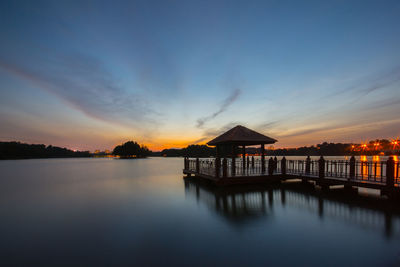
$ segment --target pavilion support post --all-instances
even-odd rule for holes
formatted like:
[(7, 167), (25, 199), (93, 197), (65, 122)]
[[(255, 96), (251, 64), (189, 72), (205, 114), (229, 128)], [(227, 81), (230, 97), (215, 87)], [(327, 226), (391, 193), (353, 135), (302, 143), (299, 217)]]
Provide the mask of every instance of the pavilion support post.
[(261, 172), (264, 173), (265, 173), (265, 159), (264, 144), (262, 144), (261, 147)]
[(245, 173), (246, 163), (246, 156), (245, 147), (243, 144), (242, 149), (242, 164), (243, 174)]
[(224, 178), (227, 177), (227, 159), (225, 158), (223, 158), (223, 176)]
[(274, 161), (271, 156), (270, 159), (268, 161), (268, 175), (272, 176), (273, 175), (274, 167)]
[(216, 150), (215, 167), (215, 177), (218, 178), (220, 177), (221, 158), (220, 157), (220, 146), (218, 145), (216, 146)]
[(247, 171), (249, 169), (250, 165), (250, 159), (248, 155), (246, 161), (246, 165)]
[(309, 175), (310, 173), (311, 159), (309, 155), (306, 159), (305, 174)]
[(232, 163), (231, 168), (232, 176), (235, 176), (236, 174), (236, 165), (235, 158), (236, 156), (235, 145), (232, 145)]
[(252, 156), (251, 161), (251, 168), (254, 169), (255, 165), (254, 156)]
[(286, 175), (286, 159), (284, 156), (281, 161), (281, 171), (282, 175)]

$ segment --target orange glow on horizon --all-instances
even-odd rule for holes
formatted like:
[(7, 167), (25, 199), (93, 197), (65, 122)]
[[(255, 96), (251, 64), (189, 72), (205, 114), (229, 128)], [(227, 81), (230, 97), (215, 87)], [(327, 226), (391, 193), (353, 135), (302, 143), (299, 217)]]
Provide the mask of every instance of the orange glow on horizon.
[[(153, 151), (161, 151), (165, 149), (169, 149), (174, 148), (179, 149), (184, 148), (190, 145), (204, 145), (215, 136), (208, 137), (205, 141), (202, 135), (197, 135), (190, 133), (186, 133), (179, 136), (181, 134), (177, 133), (176, 134), (164, 136), (163, 138), (153, 138), (149, 136), (144, 138), (130, 138), (125, 136), (120, 142), (114, 144), (114, 146), (110, 148), (111, 150), (117, 145), (123, 144), (125, 142), (130, 140), (134, 140), (140, 144), (144, 145), (148, 148)], [(369, 143), (368, 141), (364, 140), (358, 144), (353, 142), (349, 147), (352, 151), (379, 151), (387, 146), (388, 144), (379, 142), (377, 137), (373, 142)], [(279, 140), (277, 144), (272, 148), (266, 148), (269, 149), (291, 149), (300, 147), (305, 146), (315, 146), (315, 145), (323, 142), (316, 140), (315, 143), (300, 143), (297, 145), (289, 145), (289, 143), (296, 141), (300, 141), (296, 138), (292, 138), (289, 140), (284, 138)], [(400, 142), (399, 138), (394, 138), (392, 139), (388, 138), (390, 141), (389, 146), (391, 146), (391, 149), (396, 149), (396, 150), (400, 148)], [(329, 140), (327, 142), (337, 143), (341, 141)], [(204, 140), (200, 142), (194, 142), (197, 140)]]
[(202, 142), (196, 143), (193, 142), (193, 139), (189, 139), (191, 140), (161, 140), (156, 142), (158, 143), (145, 143), (144, 145), (148, 147), (150, 150), (155, 151), (161, 151), (165, 149), (178, 148), (176, 149), (184, 148), (190, 145), (202, 145), (206, 144), (206, 142)]

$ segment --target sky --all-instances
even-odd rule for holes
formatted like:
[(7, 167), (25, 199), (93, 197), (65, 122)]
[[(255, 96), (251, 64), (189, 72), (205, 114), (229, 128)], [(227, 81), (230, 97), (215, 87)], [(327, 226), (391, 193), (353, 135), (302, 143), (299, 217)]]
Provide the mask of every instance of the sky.
[(234, 1), (168, 1), (0, 1), (0, 140), (50, 144), (80, 150), (112, 149), (116, 145), (132, 139), (154, 150), (205, 143), (221, 133), (239, 124), (255, 130), (278, 140), (275, 148), (313, 145), (323, 142), (362, 142), (378, 138), (397, 138), (400, 134), (400, 1), (348, 1)]

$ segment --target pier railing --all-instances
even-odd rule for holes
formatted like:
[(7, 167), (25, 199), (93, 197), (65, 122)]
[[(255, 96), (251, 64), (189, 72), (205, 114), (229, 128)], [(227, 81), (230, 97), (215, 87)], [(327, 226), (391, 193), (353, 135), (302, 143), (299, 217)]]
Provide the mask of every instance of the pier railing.
[(283, 175), (293, 175), (301, 177), (310, 177), (323, 179), (328, 178), (343, 180), (393, 185), (399, 187), (400, 183), (399, 172), (400, 174), (400, 165), (398, 161), (396, 163), (391, 157), (386, 161), (358, 161), (353, 157), (349, 160), (326, 160), (322, 157), (318, 160), (312, 160), (308, 158), (304, 160), (288, 160), (284, 157), (280, 160), (270, 158), (263, 163), (261, 159), (257, 159), (248, 157), (246, 158), (237, 158), (234, 160), (226, 158), (208, 158), (204, 159), (196, 158), (185, 158), (185, 170), (195, 173), (210, 176), (217, 179), (250, 176)]

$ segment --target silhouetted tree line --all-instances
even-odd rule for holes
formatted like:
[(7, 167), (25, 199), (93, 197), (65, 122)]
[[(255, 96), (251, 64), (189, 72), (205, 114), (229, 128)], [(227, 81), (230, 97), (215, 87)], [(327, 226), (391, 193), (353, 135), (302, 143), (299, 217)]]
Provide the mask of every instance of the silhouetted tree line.
[(268, 155), (279, 156), (321, 156), (319, 155), (328, 156), (338, 156), (350, 154), (352, 153), (351, 148), (351, 144), (334, 143), (330, 143), (324, 142), (323, 144), (319, 144), (316, 146), (307, 146), (296, 148), (282, 149), (268, 150), (267, 153)]
[(392, 145), (392, 142), (385, 139), (369, 141), (369, 142), (365, 144), (331, 143), (324, 142), (324, 143), (313, 146), (285, 149), (266, 150), (268, 155), (281, 156), (301, 156), (305, 155), (314, 156), (321, 156), (319, 155), (328, 156), (355, 155), (377, 155), (383, 152), (388, 155), (394, 153), (398, 152), (398, 147)]
[[(271, 149), (265, 149), (265, 155), (278, 156), (321, 156), (319, 155), (328, 156), (359, 155), (376, 155), (382, 152), (386, 154), (399, 153), (400, 144), (392, 144), (395, 142), (384, 139), (376, 139), (364, 144), (340, 143), (329, 143), (325, 142), (321, 144), (317, 144), (316, 146), (307, 146), (295, 148)], [(180, 157), (210, 157), (216, 155), (216, 148), (205, 145), (192, 145), (181, 149), (165, 149), (160, 152), (153, 152), (152, 155), (155, 156)], [(219, 152), (221, 157), (230, 157), (232, 153), (232, 146), (221, 146)], [(246, 147), (246, 153), (251, 154), (260, 155), (261, 151), (260, 147)], [(238, 156), (242, 151), (242, 147), (235, 147), (235, 150)]]
[(121, 145), (116, 146), (113, 151), (112, 153), (113, 155), (117, 155), (124, 158), (133, 157), (145, 157), (150, 156), (151, 152), (146, 146), (142, 145), (140, 145), (136, 142), (132, 141), (129, 141)]
[(73, 151), (68, 149), (49, 145), (48, 147), (43, 144), (28, 144), (17, 142), (0, 142), (0, 159), (21, 159), (44, 158), (56, 158), (79, 157), (89, 157), (92, 155), (87, 151)]
[(216, 154), (216, 149), (212, 147), (210, 147), (206, 145), (190, 145), (185, 148), (179, 149), (165, 149), (160, 152), (161, 156), (172, 157), (208, 157), (215, 156)]

